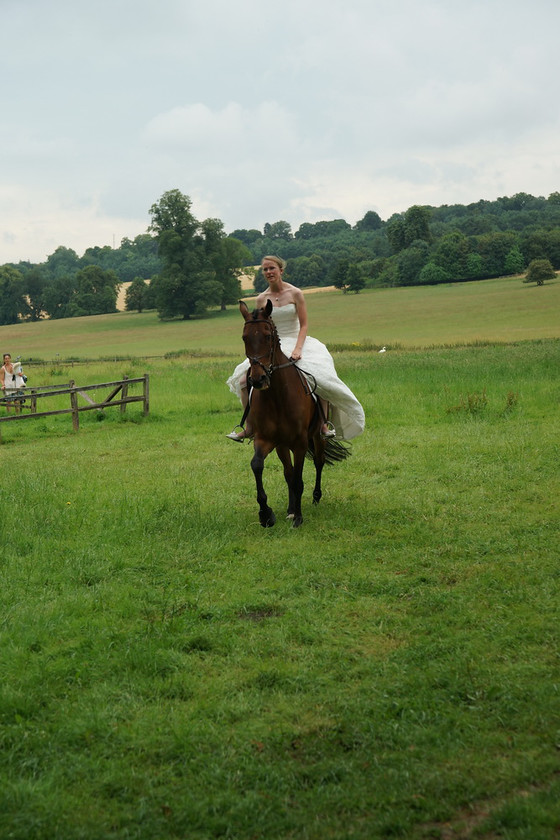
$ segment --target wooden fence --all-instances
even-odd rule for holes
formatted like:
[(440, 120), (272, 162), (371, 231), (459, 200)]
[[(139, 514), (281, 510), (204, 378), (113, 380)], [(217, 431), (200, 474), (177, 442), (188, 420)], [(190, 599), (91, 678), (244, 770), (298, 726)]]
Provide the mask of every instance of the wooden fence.
[[(0, 416), (0, 423), (11, 422), (18, 420), (65, 414), (72, 414), (73, 427), (74, 431), (79, 431), (79, 416), (82, 411), (102, 410), (108, 407), (119, 406), (122, 413), (128, 404), (136, 402), (143, 402), (143, 415), (149, 414), (149, 376), (146, 374), (138, 378), (125, 377), (121, 380), (84, 386), (76, 386), (73, 380), (63, 386), (41, 386), (33, 388), (22, 388), (18, 395), (0, 400), (0, 405), (8, 405), (14, 408), (14, 413)], [(69, 395), (70, 407), (51, 410), (38, 410), (38, 402), (62, 395)], [(102, 390), (111, 389), (109, 393), (100, 401), (91, 397), (89, 392)], [(142, 383), (142, 394), (129, 394), (129, 386)], [(85, 405), (79, 403), (79, 397), (85, 401)], [(17, 401), (20, 413), (15, 413)]]

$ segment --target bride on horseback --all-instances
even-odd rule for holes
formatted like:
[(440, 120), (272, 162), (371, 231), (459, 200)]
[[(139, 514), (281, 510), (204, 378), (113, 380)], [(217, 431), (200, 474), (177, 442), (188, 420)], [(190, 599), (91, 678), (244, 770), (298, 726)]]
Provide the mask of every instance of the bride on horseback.
[[(353, 393), (338, 377), (331, 354), (323, 343), (307, 334), (308, 324), (306, 301), (301, 290), (283, 279), (286, 262), (278, 256), (265, 256), (262, 261), (261, 268), (269, 287), (256, 298), (256, 308), (264, 308), (268, 299), (273, 307), (271, 316), (279, 336), (283, 353), (297, 363), (304, 374), (309, 374), (321, 403), (324, 420), (322, 431), (323, 438), (336, 437), (348, 440), (357, 436), (363, 432), (365, 421), (363, 408)], [(246, 359), (235, 368), (227, 383), (231, 391), (239, 397), (244, 407), (248, 404), (247, 383), (247, 373), (250, 362)], [(235, 430), (225, 436), (239, 443), (252, 436), (250, 411), (247, 426), (239, 432)]]

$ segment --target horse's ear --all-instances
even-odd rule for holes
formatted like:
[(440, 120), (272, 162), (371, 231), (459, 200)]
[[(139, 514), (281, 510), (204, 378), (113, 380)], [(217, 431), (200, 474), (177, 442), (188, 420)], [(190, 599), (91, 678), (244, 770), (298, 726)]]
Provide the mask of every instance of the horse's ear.
[(249, 310), (246, 304), (243, 300), (239, 300), (239, 307), (241, 314), (246, 321), (250, 317)]
[(272, 311), (273, 307), (273, 306), (272, 302), (270, 298), (268, 298), (264, 310), (267, 317), (269, 317)]

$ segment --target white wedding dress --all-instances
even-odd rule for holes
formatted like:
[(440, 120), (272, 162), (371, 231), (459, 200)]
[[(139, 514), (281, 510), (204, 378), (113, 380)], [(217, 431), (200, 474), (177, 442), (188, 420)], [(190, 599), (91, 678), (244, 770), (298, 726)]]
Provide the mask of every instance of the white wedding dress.
[(15, 362), (12, 367), (12, 373), (7, 372), (4, 365), (5, 377), (4, 381), (5, 387), (4, 395), (11, 397), (21, 392), (25, 387), (25, 381), (22, 375), (22, 367), (20, 363)]
[[(363, 432), (365, 424), (365, 416), (362, 406), (353, 393), (337, 375), (332, 357), (325, 344), (308, 335), (303, 346), (302, 357), (296, 364), (305, 373), (311, 374), (316, 383), (316, 394), (330, 403), (331, 409), (330, 418), (336, 431), (337, 438), (352, 439)], [(289, 358), (296, 344), (300, 326), (295, 305), (291, 303), (280, 307), (274, 307), (271, 316), (277, 328), (283, 353)], [(227, 381), (230, 390), (241, 399), (241, 391), (250, 364), (246, 359), (235, 368), (232, 375)], [(310, 377), (311, 385), (315, 384)]]

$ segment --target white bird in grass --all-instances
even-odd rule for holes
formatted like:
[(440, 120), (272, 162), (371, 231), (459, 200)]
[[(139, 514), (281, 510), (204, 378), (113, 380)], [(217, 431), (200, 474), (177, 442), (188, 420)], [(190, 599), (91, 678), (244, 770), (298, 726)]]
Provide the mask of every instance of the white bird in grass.
[(386, 347), (384, 346), (377, 352), (381, 353), (385, 353), (386, 351)]

